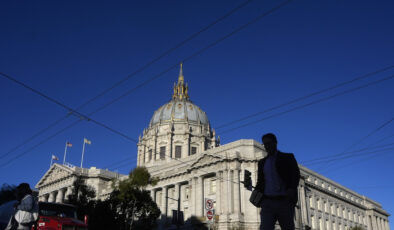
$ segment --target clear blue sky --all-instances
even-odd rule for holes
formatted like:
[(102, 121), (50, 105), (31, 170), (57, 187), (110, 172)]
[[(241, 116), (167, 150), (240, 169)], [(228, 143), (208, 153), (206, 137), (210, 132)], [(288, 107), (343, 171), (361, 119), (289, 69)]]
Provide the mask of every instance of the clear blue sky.
[[(305, 1), (293, 2), (184, 63), (184, 76), (189, 85), (191, 100), (206, 112), (213, 128), (243, 117), (394, 64), (394, 3), (390, 1)], [(39, 1), (0, 1), (0, 71), (16, 78), (71, 107), (75, 108), (229, 11), (242, 3), (242, 1), (126, 1)], [(223, 145), (239, 139), (259, 139), (263, 133), (272, 132), (277, 134), (281, 151), (294, 152), (300, 164), (312, 159), (341, 153), (345, 150), (355, 150), (370, 146), (392, 144), (394, 140), (394, 121), (367, 138), (363, 138), (394, 116), (393, 78), (383, 82), (291, 112), (227, 132), (231, 126), (217, 130)], [(0, 168), (0, 183), (18, 184), (26, 181), (34, 186), (48, 169), (52, 153), (62, 159), (65, 141), (69, 141), (74, 145), (68, 152), (67, 162), (79, 165), (84, 136), (93, 142), (86, 150), (84, 166), (108, 167), (125, 174), (136, 165), (136, 144), (90, 122), (84, 121), (27, 152), (32, 147), (76, 120), (72, 116), (0, 160), (1, 165), (20, 154), (24, 156)], [(48, 125), (67, 114), (66, 110), (0, 76), (0, 157)], [(310, 165), (310, 168), (357, 192), (380, 202), (388, 212), (394, 213), (394, 182), (390, 178), (394, 173), (394, 150), (382, 151), (335, 161), (331, 164)], [(91, 116), (97, 120), (136, 139), (148, 125), (154, 111), (170, 99), (173, 83), (177, 80), (178, 67)], [(180, 61), (278, 4), (278, 1), (260, 1), (256, 0), (148, 68), (98, 100), (82, 108), (80, 112), (87, 114)], [(253, 118), (235, 125), (255, 121), (282, 111), (393, 75), (394, 69), (387, 71), (309, 99)], [(123, 164), (113, 165), (123, 159)]]

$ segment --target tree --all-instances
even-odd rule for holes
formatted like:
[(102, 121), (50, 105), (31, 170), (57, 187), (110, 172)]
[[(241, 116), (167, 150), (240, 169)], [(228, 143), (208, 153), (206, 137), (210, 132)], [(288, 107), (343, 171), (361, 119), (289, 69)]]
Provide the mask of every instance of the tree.
[(68, 199), (67, 203), (75, 205), (77, 207), (77, 211), (78, 219), (83, 220), (84, 216), (87, 215), (89, 216), (90, 212), (92, 211), (95, 204), (94, 197), (95, 199), (95, 189), (88, 185), (87, 186), (84, 179), (80, 176), (78, 176), (74, 182), (73, 185), (72, 193), (68, 196)]
[(16, 187), (15, 185), (4, 184), (1, 186), (0, 193), (0, 205), (9, 201), (14, 200), (16, 199), (15, 195)]
[(117, 213), (116, 206), (112, 205), (113, 202), (109, 199), (103, 201), (99, 200), (95, 201), (94, 206), (90, 213), (89, 212), (89, 217), (88, 221), (89, 229), (101, 230), (116, 229), (120, 229), (119, 226), (117, 219)]
[(151, 198), (149, 192), (144, 189), (149, 185), (154, 185), (158, 182), (156, 179), (151, 177), (148, 171), (145, 167), (138, 167), (130, 172), (129, 176), (126, 180), (120, 181), (118, 183), (111, 195), (112, 204), (116, 206), (118, 213), (117, 220), (124, 224), (120, 224), (120, 229), (151, 229), (156, 225), (156, 220), (160, 215), (160, 211), (155, 202)]

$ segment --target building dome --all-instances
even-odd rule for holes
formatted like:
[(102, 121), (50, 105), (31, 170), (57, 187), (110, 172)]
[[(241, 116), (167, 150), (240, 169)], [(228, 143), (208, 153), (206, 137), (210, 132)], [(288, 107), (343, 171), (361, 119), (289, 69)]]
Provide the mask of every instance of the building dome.
[(219, 138), (216, 139), (215, 131), (211, 127), (209, 121), (205, 112), (203, 111), (189, 99), (188, 90), (188, 86), (184, 80), (182, 65), (181, 63), (180, 73), (178, 78), (178, 82), (174, 84), (172, 99), (154, 112), (148, 127), (143, 131), (142, 136), (140, 135), (138, 143), (138, 160), (137, 165), (149, 168), (166, 164), (177, 158), (186, 158), (196, 154), (200, 154), (209, 149), (219, 146), (220, 142)]
[(184, 81), (183, 70), (181, 65), (180, 72), (177, 85), (174, 82), (174, 92), (171, 101), (164, 105), (154, 112), (153, 116), (150, 122), (150, 127), (156, 124), (165, 122), (178, 121), (185, 121), (189, 123), (195, 123), (204, 125), (208, 125), (209, 123), (208, 119), (205, 112), (203, 111), (189, 100), (188, 89), (188, 85)]
[(155, 111), (153, 116), (150, 122), (150, 127), (158, 123), (168, 122), (173, 121), (187, 121), (191, 123), (195, 122), (199, 124), (208, 125), (209, 122), (205, 112), (200, 109), (197, 105), (193, 104), (190, 100), (186, 100), (172, 99), (172, 100)]

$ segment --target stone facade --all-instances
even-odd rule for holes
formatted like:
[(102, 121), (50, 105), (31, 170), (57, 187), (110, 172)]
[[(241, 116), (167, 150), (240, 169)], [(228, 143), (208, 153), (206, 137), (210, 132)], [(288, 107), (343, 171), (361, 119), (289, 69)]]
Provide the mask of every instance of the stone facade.
[[(253, 140), (240, 140), (222, 145), (211, 126), (206, 114), (197, 106), (190, 101), (188, 93), (188, 87), (185, 83), (182, 68), (177, 82), (174, 86), (174, 93), (170, 101), (155, 111), (149, 125), (143, 132), (139, 139), (137, 161), (138, 166), (146, 166), (152, 176), (159, 178), (157, 185), (148, 188), (151, 193), (152, 199), (156, 202), (162, 213), (159, 228), (163, 229), (171, 226), (172, 212), (178, 208), (177, 200), (180, 199), (180, 207), (186, 223), (185, 228), (189, 228), (192, 216), (205, 223), (204, 199), (209, 198), (214, 200), (215, 222), (216, 229), (259, 229), (260, 221), (260, 210), (252, 205), (248, 200), (252, 192), (244, 188), (242, 183), (245, 169), (252, 173), (253, 185), (257, 180), (257, 162), (267, 154), (261, 144)], [(389, 214), (384, 210), (380, 204), (345, 187), (301, 165), (301, 179), (299, 187), (299, 199), (296, 209), (295, 223), (297, 229), (304, 229), (308, 226), (315, 230), (345, 230), (355, 226), (360, 226), (368, 230), (389, 230), (388, 218)], [(55, 202), (62, 202), (65, 194), (69, 193), (70, 187), (76, 175), (83, 175), (96, 190), (98, 199), (104, 199), (111, 190), (110, 181), (115, 178), (120, 179), (126, 176), (95, 168), (85, 169), (54, 164), (36, 186), (39, 190), (40, 199)]]
[(69, 194), (71, 195), (73, 183), (79, 175), (85, 179), (87, 185), (90, 185), (96, 191), (96, 199), (105, 199), (112, 190), (112, 181), (126, 176), (121, 174), (93, 167), (89, 168), (82, 168), (67, 164), (63, 165), (55, 163), (50, 168), (40, 180), (35, 187), (39, 190), (39, 201), (62, 203), (66, 201)]

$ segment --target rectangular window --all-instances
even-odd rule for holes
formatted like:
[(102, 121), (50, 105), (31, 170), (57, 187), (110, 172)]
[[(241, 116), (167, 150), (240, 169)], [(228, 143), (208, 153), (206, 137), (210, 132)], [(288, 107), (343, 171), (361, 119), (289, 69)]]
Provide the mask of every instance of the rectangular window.
[(181, 149), (182, 151), (182, 146), (175, 146), (175, 158), (181, 158), (181, 154), (182, 152)]
[(211, 180), (210, 189), (210, 193), (216, 193), (216, 180)]
[(191, 147), (191, 155), (193, 155), (197, 153), (197, 147)]
[(185, 197), (187, 201), (189, 198), (189, 187), (186, 187), (185, 190)]
[(149, 161), (153, 160), (152, 159), (152, 149), (150, 149), (149, 152)]
[(161, 160), (165, 159), (166, 148), (167, 147), (164, 146), (160, 147), (160, 159), (163, 159)]

